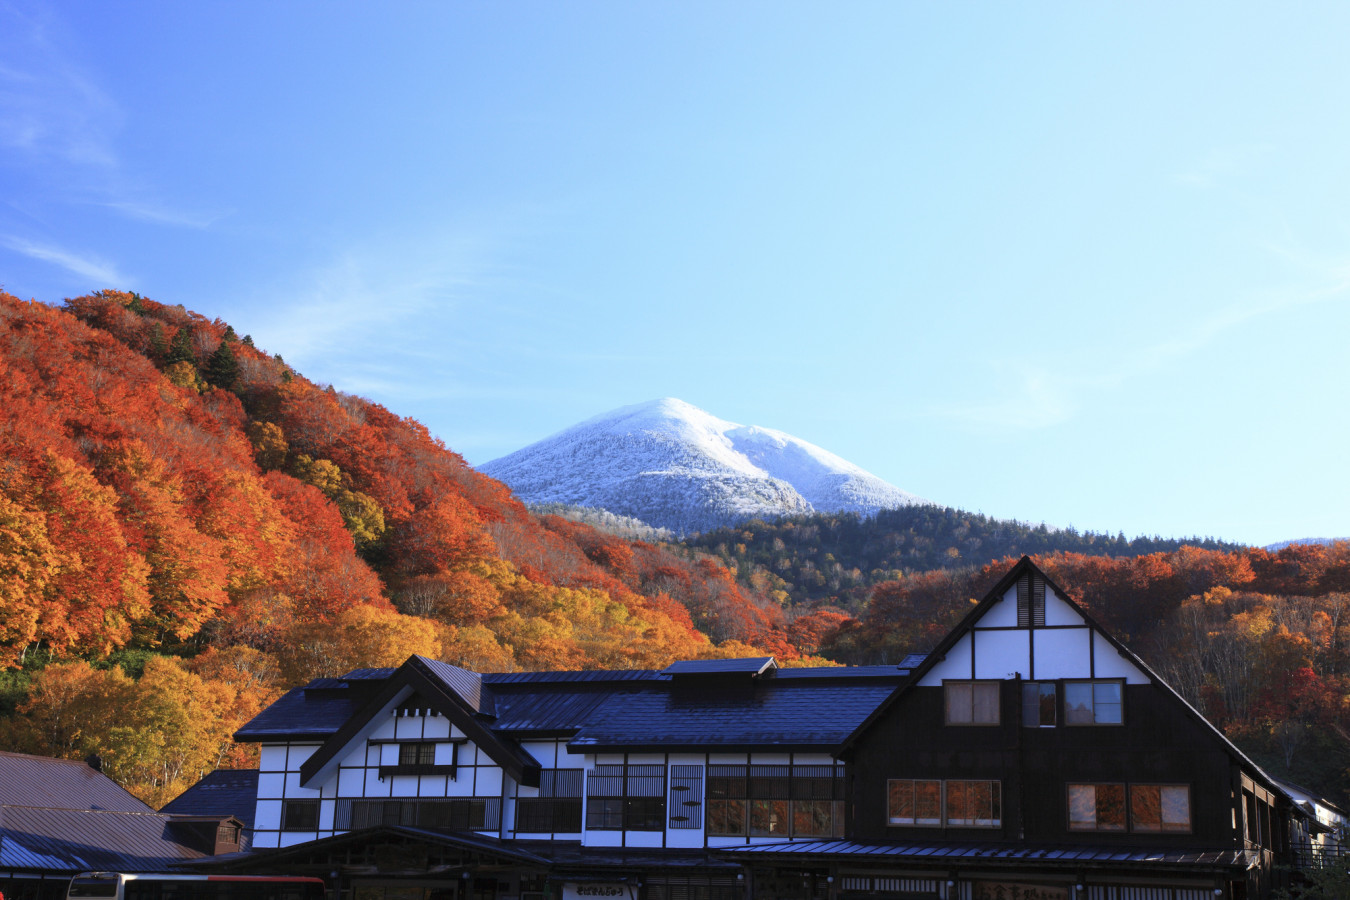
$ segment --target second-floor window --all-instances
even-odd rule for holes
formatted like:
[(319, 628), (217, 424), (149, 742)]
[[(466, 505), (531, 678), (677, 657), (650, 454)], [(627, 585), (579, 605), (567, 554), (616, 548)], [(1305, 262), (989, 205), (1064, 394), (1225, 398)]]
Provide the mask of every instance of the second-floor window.
[(597, 765), (590, 771), (586, 780), (586, 829), (593, 830), (660, 831), (664, 829), (666, 798), (665, 769), (664, 765), (613, 764)]
[(888, 824), (897, 826), (1001, 828), (1001, 782), (989, 780), (890, 779), (888, 783)]
[(313, 831), (317, 828), (319, 812), (319, 800), (287, 800), (283, 803), (281, 827), (282, 831)]
[(1065, 720), (1067, 725), (1118, 725), (1123, 723), (1123, 689), (1121, 681), (1069, 681), (1064, 683)]
[(541, 772), (539, 795), (533, 798), (521, 797), (516, 802), (517, 815), (516, 831), (523, 833), (576, 833), (581, 832), (583, 769), (546, 769)]
[(947, 681), (943, 683), (945, 699), (945, 722), (950, 725), (997, 725), (1000, 721), (999, 711), (1000, 703), (1000, 681)]
[(709, 765), (707, 777), (707, 834), (715, 836), (755, 836), (800, 837), (843, 836), (843, 768), (833, 766), (739, 765)]
[(1068, 784), (1069, 829), (1083, 831), (1124, 831), (1128, 829), (1137, 832), (1191, 832), (1190, 790), (1188, 785), (1124, 784)]
[(1022, 690), (1022, 723), (1024, 727), (1054, 727), (1057, 721), (1057, 686), (1055, 682), (1024, 682)]
[(433, 765), (435, 761), (435, 744), (430, 742), (399, 743), (399, 754), (398, 765), (403, 766), (410, 766), (414, 765), (425, 766)]

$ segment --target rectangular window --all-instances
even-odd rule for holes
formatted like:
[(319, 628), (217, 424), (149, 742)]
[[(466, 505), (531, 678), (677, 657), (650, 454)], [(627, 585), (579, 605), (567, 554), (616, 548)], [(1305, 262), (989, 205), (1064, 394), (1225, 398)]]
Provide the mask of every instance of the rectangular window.
[(1122, 682), (1118, 681), (1080, 681), (1065, 683), (1066, 725), (1086, 725), (1123, 724)]
[(583, 769), (542, 769), (538, 798), (518, 798), (516, 831), (524, 833), (579, 833), (582, 829), (581, 822), (584, 773)]
[(595, 765), (587, 777), (587, 798), (586, 829), (591, 830), (614, 830), (659, 831), (664, 830), (665, 816), (665, 767), (661, 765), (612, 765)]
[(1126, 827), (1126, 793), (1124, 784), (1068, 784), (1069, 829), (1085, 831), (1124, 831)]
[(399, 744), (399, 759), (398, 764), (402, 766), (417, 765), (427, 766), (435, 764), (435, 744), (430, 742), (416, 742)]
[(709, 765), (708, 770), (708, 834), (718, 836), (743, 836), (802, 837), (843, 836), (843, 768), (834, 766), (736, 765)]
[(1024, 682), (1022, 693), (1022, 714), (1024, 727), (1052, 727), (1056, 725), (1057, 717), (1057, 685), (1053, 682)]
[(907, 780), (893, 779), (888, 781), (888, 823), (892, 825), (924, 827), (961, 827), (994, 828), (1001, 827), (1001, 783), (997, 781), (971, 780)]
[(941, 780), (889, 780), (888, 785), (889, 825), (939, 826), (941, 822)]
[(315, 831), (317, 827), (319, 810), (319, 800), (287, 800), (283, 802), (281, 830), (286, 831)]
[(1189, 833), (1191, 829), (1190, 808), (1190, 788), (1185, 785), (1130, 785), (1130, 817), (1132, 830), (1138, 832), (1170, 832)]
[(946, 714), (946, 723), (953, 725), (996, 725), (1000, 723), (999, 710), (1000, 681), (949, 681), (944, 683)]
[(336, 828), (340, 830), (357, 829), (381, 826), (398, 826), (460, 831), (494, 831), (499, 828), (501, 799), (493, 798), (373, 800), (353, 800), (344, 805), (340, 800), (336, 818)]

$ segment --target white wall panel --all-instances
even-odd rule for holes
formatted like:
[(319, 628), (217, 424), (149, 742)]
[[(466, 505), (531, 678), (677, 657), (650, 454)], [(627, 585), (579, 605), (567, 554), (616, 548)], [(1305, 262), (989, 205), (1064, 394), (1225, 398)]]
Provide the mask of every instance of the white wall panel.
[(400, 716), (395, 718), (395, 736), (400, 739), (417, 739), (423, 737), (423, 717), (417, 716)]
[(991, 605), (985, 614), (979, 620), (977, 627), (1017, 627), (1016, 591), (1014, 587), (997, 602)]
[(373, 798), (390, 797), (390, 779), (379, 779), (377, 769), (365, 769), (365, 785), (363, 796)]
[(1124, 657), (1121, 656), (1114, 646), (1100, 633), (1094, 632), (1095, 650), (1096, 678), (1124, 678), (1128, 684), (1146, 684), (1151, 682), (1144, 672)]
[(444, 716), (439, 716), (426, 717), (423, 721), (424, 727), (424, 736), (430, 738), (445, 739), (449, 737), (450, 723)]
[(757, 752), (751, 755), (751, 765), (788, 765), (790, 760), (790, 755), (786, 753), (769, 753)]
[(276, 771), (284, 771), (286, 767), (286, 759), (287, 745), (265, 745), (261, 747), (259, 767), (261, 772)]
[(390, 784), (390, 797), (416, 797), (419, 793), (419, 780), (417, 776), (398, 775), (385, 778)]
[(254, 826), (255, 830), (279, 829), (281, 820), (282, 802), (278, 800), (259, 800), (256, 809)]
[(971, 677), (971, 646), (970, 635), (968, 634), (960, 639), (947, 654), (946, 658), (935, 665), (918, 683), (922, 686), (940, 686), (944, 679), (967, 679)]
[(1046, 680), (1060, 678), (1087, 678), (1090, 673), (1090, 629), (1083, 628), (1059, 630), (1036, 629), (1034, 641), (1034, 672), (1025, 674), (1036, 679)]
[[(1026, 677), (1030, 671), (1029, 632), (1025, 630), (1008, 631), (982, 631), (977, 633), (974, 640), (975, 666), (975, 677), (982, 679), (1009, 679), (1019, 672)], [(1041, 632), (1036, 632), (1038, 641)]]
[(318, 751), (320, 745), (312, 744), (291, 744), (288, 758), (288, 769), (292, 771), (297, 771), (301, 765)]
[(663, 840), (663, 832), (628, 831), (624, 833), (625, 835), (625, 842), (628, 847), (640, 847), (644, 848), (661, 847)]
[(1083, 623), (1082, 616), (1057, 595), (1055, 591), (1047, 586), (1045, 606), (1045, 625), (1077, 625)]
[(365, 773), (364, 769), (344, 769), (339, 772), (338, 787), (339, 795), (345, 797), (359, 797), (363, 795)]
[(493, 766), (491, 767), (480, 767), (477, 771), (476, 780), (473, 790), (475, 796), (484, 797), (500, 796), (503, 783), (503, 773), (500, 768)]
[(622, 845), (623, 833), (618, 831), (588, 831), (584, 833), (583, 844), (590, 847), (618, 847)]
[(287, 772), (285, 778), (285, 796), (289, 798), (316, 798), (320, 796), (320, 791), (315, 787), (308, 788), (300, 786), (300, 774), (297, 772)]
[(277, 798), (283, 795), (285, 773), (264, 771), (259, 773), (258, 782), (258, 790), (257, 797), (262, 798)]

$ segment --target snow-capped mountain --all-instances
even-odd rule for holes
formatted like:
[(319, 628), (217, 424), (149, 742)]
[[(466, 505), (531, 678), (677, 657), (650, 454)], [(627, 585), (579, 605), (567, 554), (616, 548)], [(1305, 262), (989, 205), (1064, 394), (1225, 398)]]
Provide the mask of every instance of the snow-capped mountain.
[(668, 398), (612, 410), (480, 467), (480, 471), (507, 484), (526, 503), (555, 502), (602, 508), (683, 534), (706, 530), (752, 518), (843, 511), (871, 514), (881, 509), (929, 503), (892, 485), (820, 447), (777, 430), (728, 422), (678, 399)]

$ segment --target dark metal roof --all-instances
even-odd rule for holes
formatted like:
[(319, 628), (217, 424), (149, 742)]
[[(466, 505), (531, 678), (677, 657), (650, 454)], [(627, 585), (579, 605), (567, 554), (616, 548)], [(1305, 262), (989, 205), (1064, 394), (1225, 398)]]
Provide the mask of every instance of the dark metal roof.
[(766, 657), (676, 661), (662, 670), (662, 674), (675, 676), (690, 675), (720, 675), (725, 674), (758, 675), (777, 667), (773, 656)]
[(542, 671), (537, 672), (485, 673), (481, 676), (484, 683), (494, 688), (498, 685), (584, 682), (595, 683), (664, 680), (664, 675), (656, 670), (635, 669), (629, 670)]
[(453, 691), (474, 713), (491, 712), (491, 701), (484, 696), (481, 675), (447, 663), (421, 656), (416, 656), (432, 675)]
[(367, 696), (348, 687), (329, 685), (330, 679), (323, 679), (321, 684), (292, 689), (256, 716), (235, 733), (234, 739), (238, 741), (258, 741), (272, 739), (322, 739), (338, 730), (344, 722), (352, 716)]
[(143, 813), (85, 809), (81, 810), (2, 806), (0, 810), (0, 868), (23, 869), (72, 873), (89, 870), (128, 871), (158, 871), (172, 863), (202, 857), (201, 852), (177, 841), (169, 824), (171, 817), (150, 811)]
[[(690, 868), (718, 870), (733, 875), (740, 870), (739, 864), (715, 858), (702, 848), (686, 849), (584, 847), (576, 843), (535, 841), (515, 841), (516, 846), (526, 847), (536, 854), (547, 859), (553, 864), (555, 873), (571, 876), (573, 867), (580, 874), (595, 870), (619, 869), (635, 874), (646, 868)], [(605, 879), (613, 878), (620, 873), (604, 872)]]
[(497, 716), (492, 726), (494, 731), (514, 733), (560, 734), (569, 736), (593, 719), (595, 710), (613, 696), (612, 692), (584, 684), (559, 686), (554, 690), (503, 691), (495, 694)]
[(858, 683), (782, 683), (774, 679), (738, 690), (646, 691), (616, 694), (597, 707), (592, 718), (569, 743), (576, 748), (695, 747), (739, 747), (762, 746), (830, 749), (845, 738), (895, 689), (892, 682)]
[(154, 813), (153, 809), (84, 761), (66, 760), (0, 751), (0, 805), (78, 810), (94, 810), (141, 813)]
[(186, 815), (219, 817), (233, 816), (241, 821), (247, 829), (252, 830), (257, 800), (258, 769), (241, 770), (219, 769), (208, 774), (162, 808), (160, 812), (180, 816)]
[(939, 859), (967, 864), (988, 860), (999, 864), (1020, 863), (1039, 866), (1060, 863), (1076, 865), (1093, 864), (1247, 869), (1259, 863), (1259, 851), (1225, 849), (1221, 850), (1084, 846), (1069, 846), (984, 843), (863, 843), (841, 840), (803, 841), (740, 846), (718, 850), (718, 854), (737, 857), (747, 854), (793, 858), (846, 857)]

